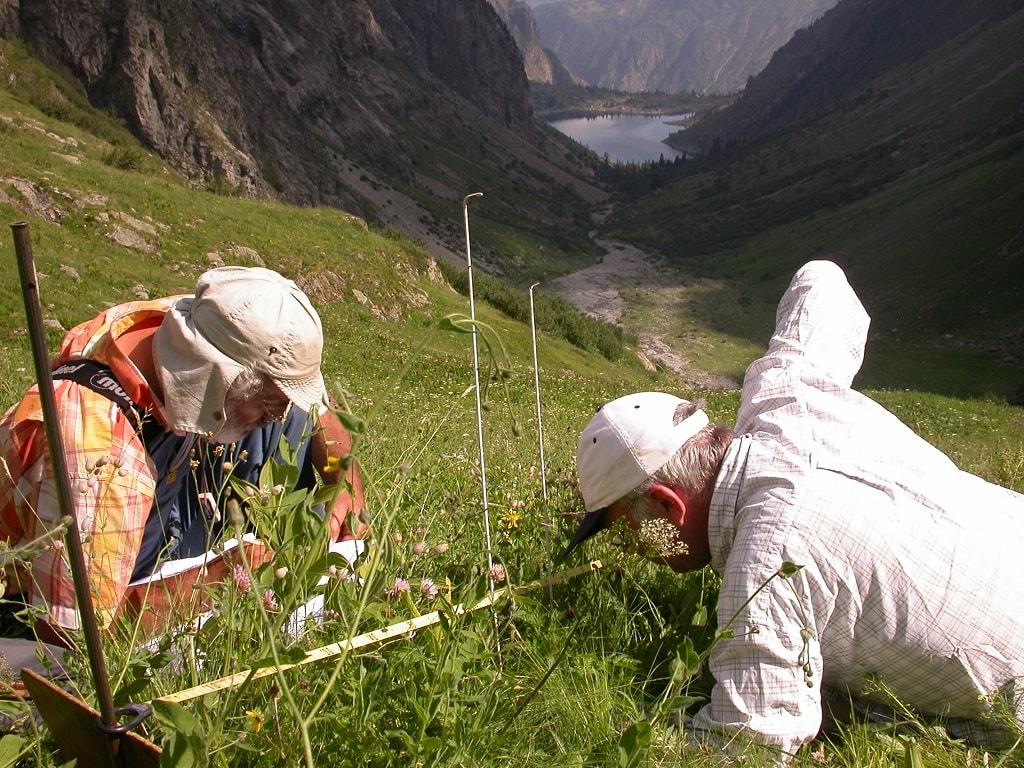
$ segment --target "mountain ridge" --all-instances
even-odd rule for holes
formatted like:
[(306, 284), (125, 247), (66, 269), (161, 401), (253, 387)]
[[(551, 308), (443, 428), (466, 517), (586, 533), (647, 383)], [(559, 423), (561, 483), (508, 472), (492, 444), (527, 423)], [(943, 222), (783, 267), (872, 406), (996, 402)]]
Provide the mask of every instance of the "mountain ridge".
[(732, 0), (723, 4), (709, 0), (564, 0), (534, 7), (544, 45), (552, 49), (573, 73), (592, 85), (630, 91), (725, 93), (741, 90), (749, 76), (763, 68), (774, 50), (784, 44), (795, 30), (807, 24), (834, 4), (835, 0), (766, 0), (753, 4)]
[(909, 0), (866, 3), (847, 0), (838, 4), (807, 29), (798, 30), (791, 41), (777, 51), (763, 71), (751, 78), (739, 99), (729, 109), (707, 117), (687, 138), (709, 147), (714, 140), (727, 143), (755, 138), (786, 128), (854, 94), (858, 89), (902, 64), (926, 56), (928, 52), (976, 28), (990, 27), (1024, 6), (1019, 0), (976, 0), (969, 2)]

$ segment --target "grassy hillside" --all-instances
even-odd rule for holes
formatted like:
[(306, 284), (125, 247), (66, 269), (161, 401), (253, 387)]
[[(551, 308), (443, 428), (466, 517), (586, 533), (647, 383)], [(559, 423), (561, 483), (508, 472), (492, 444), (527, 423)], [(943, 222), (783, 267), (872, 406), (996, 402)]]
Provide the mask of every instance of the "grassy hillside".
[[(845, 267), (874, 319), (872, 342), (881, 352), (863, 380), (872, 386), (929, 388), (949, 394), (996, 395), (1020, 402), (1024, 385), (1024, 307), (1019, 300), (1024, 279), (1024, 132), (1019, 105), (1024, 86), (1015, 44), (1024, 26), (1024, 12), (1016, 12), (996, 25), (977, 25), (926, 54), (901, 63), (810, 117), (750, 141), (728, 145), (679, 170), (676, 180), (622, 207), (607, 225), (614, 235), (649, 245), (690, 275), (722, 279), (726, 287), (694, 305), (721, 331), (755, 344), (762, 343), (776, 297), (795, 267), (812, 258), (831, 258)], [(800, 43), (812, 48), (818, 26), (793, 40), (787, 60), (800, 60)], [(902, 364), (908, 344), (933, 364), (912, 367)], [(732, 110), (717, 115), (707, 128), (695, 127), (695, 138), (708, 139)], [(980, 387), (969, 385), (979, 363), (988, 369)], [(777, 110), (785, 110), (785, 91), (779, 91)]]
[[(191, 189), (102, 114), (50, 115), (38, 109), (38, 94), (53, 86), (49, 73), (26, 61), (11, 69), (9, 49), (0, 46), (0, 219), (30, 221), (52, 347), (66, 328), (114, 302), (191, 290), (198, 274), (215, 262), (250, 264), (257, 258), (301, 282), (321, 313), (326, 331), (325, 375), (349, 392), (352, 408), (367, 423), (357, 442), (373, 518), (373, 556), (359, 572), (364, 588), (337, 577), (328, 589), (329, 617), (298, 641), (280, 632), (281, 618), (304, 599), (303, 585), (323, 574), (323, 560), (310, 565), (299, 556), (315, 552), (316, 524), (300, 510), (306, 499), (270, 501), (259, 531), (275, 544), (280, 559), (251, 575), (259, 590), (237, 578), (215, 591), (221, 614), (198, 631), (179, 625), (156, 647), (142, 647), (130, 624), (116, 628), (106, 649), (117, 700), (144, 701), (260, 663), (485, 594), (482, 518), (468, 336), (440, 329), (440, 318), (467, 309), (465, 299), (436, 278), (419, 246), (333, 210), (256, 203)], [(518, 598), (491, 616), (449, 617), (445, 625), (375, 648), (157, 712), (148, 722), (148, 737), (201, 766), (325, 765), (576, 765), (721, 765), (720, 755), (690, 748), (670, 717), (685, 704), (675, 694), (702, 696), (708, 687), (689, 655), (677, 656), (688, 637), (699, 657), (708, 651), (716, 582), (709, 572), (680, 577), (624, 557), (600, 540), (586, 553), (607, 559), (607, 569), (557, 588), (552, 603), (542, 590)], [(552, 334), (540, 334), (549, 504), (541, 496), (528, 328), (483, 303), (478, 314), (505, 340), (512, 374), (506, 392), (494, 385), (485, 417), (489, 496), (496, 559), (514, 584), (543, 575), (581, 506), (574, 489), (572, 459), (577, 434), (598, 404), (630, 390), (673, 387), (671, 381), (579, 348)], [(906, 392), (884, 392), (876, 397), (972, 471), (1024, 491), (1019, 409)], [(32, 378), (11, 240), (0, 231), (0, 277), (7, 286), (0, 308), (0, 404), (10, 405)], [(887, 733), (856, 727), (840, 742), (809, 747), (796, 764), (885, 768), (913, 755)], [(23, 731), (0, 742), (17, 765), (61, 766), (46, 729), (29, 720), (23, 704), (3, 709), (22, 721)], [(933, 766), (982, 765), (983, 755), (921, 728), (915, 749)], [(711, 418), (728, 423), (738, 406), (735, 392), (709, 395)], [(72, 655), (70, 688), (92, 698), (82, 656)], [(301, 520), (304, 535), (287, 538), (274, 525)], [(253, 597), (272, 587), (280, 603), (276, 611)], [(409, 580), (409, 595), (396, 587), (396, 578)], [(31, 100), (20, 89), (34, 77)], [(752, 754), (746, 765), (769, 765)], [(428, 577), (440, 592), (429, 598)], [(278, 578), (281, 561), (291, 570)]]

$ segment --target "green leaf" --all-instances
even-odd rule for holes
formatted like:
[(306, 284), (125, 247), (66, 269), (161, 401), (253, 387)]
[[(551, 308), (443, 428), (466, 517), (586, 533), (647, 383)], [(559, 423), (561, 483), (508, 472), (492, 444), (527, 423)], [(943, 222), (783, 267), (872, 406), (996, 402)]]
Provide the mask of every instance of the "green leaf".
[(11, 768), (16, 765), (18, 759), (21, 755), (25, 740), (21, 737), (13, 734), (9, 734), (0, 739), (0, 768)]
[(165, 735), (160, 765), (167, 768), (200, 768), (208, 765), (208, 756), (205, 733), (199, 721), (179, 704), (158, 701), (153, 701), (153, 712), (155, 719), (164, 727)]
[(29, 711), (28, 705), (24, 702), (16, 700), (0, 700), (0, 714), (13, 718), (19, 718), (25, 716)]
[(428, 737), (421, 739), (418, 745), (418, 752), (421, 757), (423, 756), (430, 755), (440, 750), (443, 745), (442, 739), (438, 737)]
[(437, 324), (440, 330), (464, 333), (472, 333), (473, 329), (465, 315), (458, 313), (452, 313), (442, 318)]
[(904, 743), (904, 768), (924, 768), (924, 763), (918, 746), (915, 739), (907, 739)]
[(365, 421), (354, 414), (347, 412), (338, 412), (337, 414), (339, 419), (345, 428), (352, 434), (361, 434), (365, 432)]
[(706, 625), (708, 617), (708, 612), (705, 606), (702, 604), (698, 606), (691, 620), (691, 625), (697, 627), (702, 627)]
[(623, 733), (619, 740), (618, 747), (618, 763), (620, 768), (629, 768), (637, 763), (650, 744), (652, 731), (650, 725), (647, 721), (642, 720), (634, 724)]
[(789, 561), (785, 561), (780, 567), (777, 572), (780, 577), (784, 579), (789, 579), (801, 570), (804, 566), (795, 564)]
[(677, 658), (681, 663), (681, 670), (684, 675), (681, 679), (687, 679), (691, 678), (699, 672), (701, 667), (701, 658), (696, 652), (689, 636), (685, 636), (683, 643), (683, 651), (681, 655), (677, 654)]

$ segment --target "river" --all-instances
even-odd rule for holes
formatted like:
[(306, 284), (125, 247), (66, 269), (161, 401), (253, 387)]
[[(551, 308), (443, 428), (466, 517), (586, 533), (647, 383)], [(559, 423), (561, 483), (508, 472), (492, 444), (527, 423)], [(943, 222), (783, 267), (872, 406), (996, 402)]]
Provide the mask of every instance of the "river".
[(680, 129), (678, 125), (670, 125), (669, 122), (676, 122), (692, 116), (687, 114), (649, 116), (649, 115), (619, 114), (593, 117), (570, 118), (550, 121), (550, 125), (591, 149), (600, 156), (608, 155), (610, 161), (624, 163), (633, 162), (658, 161), (661, 156), (670, 161), (685, 154), (662, 143), (670, 134)]

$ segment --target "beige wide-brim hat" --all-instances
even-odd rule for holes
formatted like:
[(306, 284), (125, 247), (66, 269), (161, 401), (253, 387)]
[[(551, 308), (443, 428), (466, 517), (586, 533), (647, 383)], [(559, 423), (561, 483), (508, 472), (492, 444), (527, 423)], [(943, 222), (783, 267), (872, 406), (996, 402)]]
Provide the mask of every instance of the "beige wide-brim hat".
[(208, 271), (199, 278), (195, 295), (178, 300), (169, 310), (154, 338), (154, 357), (164, 393), (164, 412), (173, 431), (215, 435), (225, 423), (225, 398), (233, 382), (244, 371), (266, 375), (285, 393), (293, 404), (307, 411), (329, 402), (320, 367), (324, 336), (320, 318), (304, 293), (292, 281), (271, 270), (257, 267), (224, 267)]

